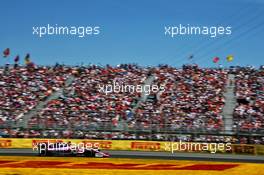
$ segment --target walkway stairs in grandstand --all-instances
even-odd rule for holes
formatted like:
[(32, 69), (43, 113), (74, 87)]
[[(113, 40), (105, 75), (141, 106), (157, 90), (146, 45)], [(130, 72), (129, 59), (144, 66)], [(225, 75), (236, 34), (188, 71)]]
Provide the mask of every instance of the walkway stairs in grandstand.
[(224, 122), (224, 130), (226, 134), (232, 134), (233, 120), (233, 112), (236, 106), (235, 90), (235, 75), (233, 74), (228, 74), (228, 78), (226, 87), (224, 95), (225, 101), (225, 105), (223, 109), (222, 114)]
[(51, 94), (48, 98), (43, 101), (42, 101), (31, 110), (23, 116), (23, 121), (20, 125), (19, 127), (27, 128), (28, 126), (28, 122), (32, 117), (37, 115), (37, 113), (41, 111), (48, 103), (50, 101), (56, 99), (58, 99), (63, 93), (64, 88), (70, 86), (73, 82), (75, 78), (73, 77), (75, 76), (72, 76), (68, 77), (68, 78), (65, 83), (65, 87), (58, 90)]
[[(132, 112), (133, 114), (138, 107), (139, 107), (141, 102), (145, 102), (146, 101), (148, 97), (148, 93), (145, 91), (144, 90), (149, 88), (145, 88), (145, 86), (149, 85), (153, 85), (152, 84), (155, 79), (155, 77), (151, 75), (152, 76), (147, 77), (147, 78), (144, 82), (143, 89), (143, 91), (140, 98), (134, 108), (133, 107)], [(127, 130), (128, 128), (127, 121), (122, 120), (120, 121), (119, 122), (118, 129), (121, 130)]]
[(151, 75), (151, 76), (148, 77), (144, 82), (143, 89), (143, 93), (142, 91), (141, 97), (135, 106), (132, 110), (134, 112), (139, 106), (141, 102), (145, 102), (148, 96), (148, 93), (144, 90), (149, 88), (145, 88), (145, 86), (150, 86), (153, 82), (155, 79), (155, 77)]

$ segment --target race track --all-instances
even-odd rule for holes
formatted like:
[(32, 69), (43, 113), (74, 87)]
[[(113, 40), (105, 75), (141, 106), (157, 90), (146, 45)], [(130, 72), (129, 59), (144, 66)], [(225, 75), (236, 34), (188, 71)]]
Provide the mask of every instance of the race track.
[(153, 152), (131, 151), (106, 151), (111, 154), (111, 158), (100, 158), (78, 157), (40, 157), (30, 149), (0, 149), (0, 175), (54, 175), (105, 175), (153, 175), (151, 174), (166, 175), (174, 174), (181, 175), (231, 175), (264, 175), (264, 156), (233, 155), (215, 154), (181, 153), (173, 154), (166, 152)]

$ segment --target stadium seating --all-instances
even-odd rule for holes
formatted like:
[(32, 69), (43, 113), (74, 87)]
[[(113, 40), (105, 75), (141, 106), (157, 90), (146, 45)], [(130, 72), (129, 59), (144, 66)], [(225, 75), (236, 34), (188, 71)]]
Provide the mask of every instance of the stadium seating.
[(57, 90), (64, 85), (64, 81), (67, 79), (67, 75), (61, 70), (55, 69), (51, 67), (38, 67), (32, 71), (23, 67), (19, 67), (21, 68), (11, 69), (7, 72), (4, 68), (0, 69), (0, 126), (9, 126), (18, 122), (22, 119), (23, 115), (28, 112), (32, 109), (42, 100), (49, 96), (53, 92)]
[(237, 70), (236, 75), (236, 83), (235, 81), (236, 89), (236, 97), (238, 102), (236, 107), (234, 111), (234, 129), (236, 130), (249, 132), (253, 132), (261, 130), (263, 131), (264, 125), (264, 70), (257, 70), (250, 67), (245, 68), (241, 68)]
[[(235, 74), (235, 96), (237, 100), (237, 105), (233, 112), (234, 122), (233, 129), (234, 133), (245, 132), (263, 132), (264, 124), (264, 69), (255, 69), (248, 67), (239, 67), (231, 69), (200, 68), (195, 65), (185, 66), (178, 68), (162, 65), (155, 67), (142, 67), (132, 64), (122, 64), (115, 67), (108, 66), (88, 66), (84, 67), (76, 66), (71, 67), (58, 65), (50, 67), (46, 66), (36, 66), (33, 70), (25, 67), (19, 67), (7, 69), (0, 68), (0, 136), (7, 137), (85, 138), (98, 139), (127, 139), (162, 140), (211, 141), (230, 141), (234, 143), (264, 143), (264, 138), (258, 137), (247, 137), (198, 135), (194, 137), (188, 134), (184, 136), (169, 134), (169, 132), (179, 131), (185, 133), (195, 133), (199, 132), (206, 133), (221, 133), (225, 130), (222, 112), (225, 102), (224, 94), (229, 72)], [(151, 92), (144, 100), (142, 93), (136, 91), (130, 92), (116, 92), (108, 93), (100, 91), (101, 86), (107, 88), (114, 83), (134, 85), (143, 85), (152, 77), (151, 85), (164, 86), (166, 91)], [(32, 111), (36, 112), (28, 121), (28, 128), (19, 128), (17, 124), (23, 121), (24, 116)], [(48, 101), (41, 109), (36, 109), (36, 105)], [(59, 96), (48, 100), (54, 93), (61, 91)], [(66, 82), (70, 77), (74, 77), (72, 82), (66, 86)], [(149, 134), (153, 132), (158, 134)]]
[(208, 69), (200, 69), (197, 67), (189, 66), (191, 67), (185, 66), (182, 70), (164, 66), (155, 69), (155, 73), (156, 79), (154, 83), (159, 85), (163, 83), (166, 87), (164, 92), (162, 93), (151, 94), (146, 102), (142, 103), (137, 111), (139, 118), (137, 118), (137, 122), (142, 125), (153, 124), (159, 129), (164, 127), (168, 130), (177, 130), (196, 131), (200, 130), (209, 131), (221, 131), (223, 128), (223, 122), (222, 117), (220, 114), (224, 105), (223, 93), (227, 76), (227, 71)]

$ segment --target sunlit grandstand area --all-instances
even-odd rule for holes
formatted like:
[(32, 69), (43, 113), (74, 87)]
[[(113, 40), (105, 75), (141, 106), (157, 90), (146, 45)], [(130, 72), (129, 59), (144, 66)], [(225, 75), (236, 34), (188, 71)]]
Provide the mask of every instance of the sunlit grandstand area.
[[(184, 65), (178, 68), (167, 65), (161, 65), (150, 67), (145, 67), (135, 64), (120, 64), (116, 66), (107, 65), (69, 66), (58, 64), (50, 66), (29, 65), (23, 66), (16, 66), (10, 65), (0, 68), (0, 120), (1, 124), (0, 135), (4, 138), (35, 138), (74, 139), (133, 140), (160, 141), (212, 142), (218, 142), (238, 144), (264, 144), (264, 95), (263, 91), (264, 85), (264, 70), (263, 66), (256, 68), (252, 67), (202, 68), (194, 64)], [(98, 86), (110, 83), (114, 81), (121, 81), (125, 84), (140, 85), (144, 86), (151, 85), (164, 86), (166, 90), (148, 94), (144, 91), (140, 92), (123, 92), (106, 94), (97, 90)]]

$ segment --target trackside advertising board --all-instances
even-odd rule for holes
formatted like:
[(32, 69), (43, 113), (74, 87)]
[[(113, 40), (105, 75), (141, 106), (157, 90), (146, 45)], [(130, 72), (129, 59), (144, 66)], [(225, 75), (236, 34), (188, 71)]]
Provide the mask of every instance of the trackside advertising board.
[(50, 139), (42, 138), (44, 139), (34, 138), (27, 139), (23, 138), (0, 138), (0, 148), (36, 148), (39, 143), (48, 143), (65, 142), (69, 142), (77, 144), (89, 145), (91, 147), (98, 147), (105, 150), (123, 150), (146, 151), (156, 151), (179, 152), (201, 152), (220, 153), (224, 153), (247, 154), (252, 154), (256, 155), (257, 154), (264, 155), (264, 146), (260, 145), (226, 144), (207, 143), (181, 142), (175, 142), (153, 141), (126, 140), (99, 140), (77, 139)]

